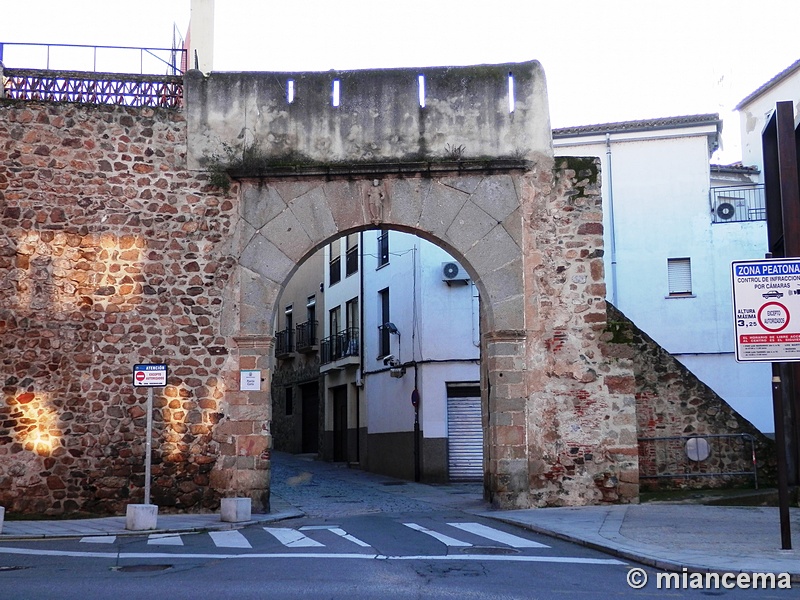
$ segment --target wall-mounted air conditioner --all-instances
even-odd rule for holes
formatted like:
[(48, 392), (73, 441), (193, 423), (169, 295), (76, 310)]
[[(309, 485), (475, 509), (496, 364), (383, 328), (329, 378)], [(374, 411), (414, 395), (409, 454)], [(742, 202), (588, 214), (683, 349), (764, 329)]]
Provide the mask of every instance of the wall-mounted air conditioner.
[(442, 262), (442, 280), (449, 285), (455, 282), (458, 283), (467, 284), (469, 280), (469, 276), (462, 266), (458, 262), (453, 261)]

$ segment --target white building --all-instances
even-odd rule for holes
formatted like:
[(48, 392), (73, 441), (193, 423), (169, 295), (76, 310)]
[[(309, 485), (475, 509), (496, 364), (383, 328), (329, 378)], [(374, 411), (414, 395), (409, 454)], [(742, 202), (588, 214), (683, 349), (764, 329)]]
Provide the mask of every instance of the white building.
[[(331, 244), (326, 251), (324, 290), (325, 319), (320, 371), (324, 374), (325, 428), (323, 458), (354, 463), (367, 470), (410, 479), (417, 477), (425, 481), (483, 478), (483, 457), (480, 394), (480, 340), (477, 291), (465, 270), (451, 256), (434, 244), (405, 233), (383, 230), (350, 234)], [(419, 411), (417, 416), (411, 397), (416, 389)], [(415, 417), (420, 431), (415, 435)]]
[(739, 111), (741, 128), (742, 146), (742, 165), (756, 167), (763, 175), (763, 164), (761, 136), (768, 119), (774, 111), (778, 101), (792, 101), (796, 107), (795, 113), (800, 102), (800, 60), (798, 60), (743, 99), (734, 109)]
[[(764, 364), (740, 364), (735, 361), (730, 270), (732, 261), (763, 258), (767, 244), (762, 195), (744, 200), (741, 192), (712, 191), (709, 158), (720, 142), (721, 120), (714, 114), (584, 126), (553, 130), (556, 156), (593, 156), (601, 158), (604, 215), (605, 261), (608, 299), (659, 344), (672, 354), (761, 431), (772, 431), (770, 367)], [(715, 171), (715, 183), (747, 183), (753, 171), (732, 169)]]

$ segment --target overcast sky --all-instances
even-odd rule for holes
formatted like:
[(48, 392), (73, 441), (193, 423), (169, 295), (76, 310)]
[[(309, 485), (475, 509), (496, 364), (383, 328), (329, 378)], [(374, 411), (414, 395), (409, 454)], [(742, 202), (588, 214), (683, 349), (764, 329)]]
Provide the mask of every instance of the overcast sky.
[[(721, 163), (738, 160), (738, 118), (730, 111), (744, 97), (800, 57), (800, 37), (797, 33), (798, 0), (572, 0), (568, 1), (510, 0), (490, 2), (439, 0), (217, 0), (215, 70), (283, 71), (458, 65), (540, 60), (546, 72), (552, 123), (555, 127), (715, 112), (724, 119), (723, 154), (714, 158)], [(0, 41), (127, 46), (170, 47), (173, 37), (173, 23), (184, 34), (189, 20), (190, 0), (0, 0)], [(8, 67), (28, 66), (11, 64), (9, 50), (4, 61)]]

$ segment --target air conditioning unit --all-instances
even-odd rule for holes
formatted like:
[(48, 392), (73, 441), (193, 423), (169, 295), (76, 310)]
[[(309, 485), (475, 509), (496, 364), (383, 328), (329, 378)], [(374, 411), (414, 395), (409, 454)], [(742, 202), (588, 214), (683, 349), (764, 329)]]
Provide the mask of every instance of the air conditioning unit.
[(733, 203), (727, 202), (722, 202), (717, 205), (716, 212), (717, 217), (722, 220), (729, 220), (733, 219), (736, 215), (736, 208)]
[(721, 221), (743, 221), (748, 220), (748, 213), (746, 204), (744, 200), (739, 198), (720, 198), (721, 201), (717, 204), (716, 211), (716, 217)]
[(462, 266), (458, 262), (453, 261), (442, 262), (442, 280), (449, 285), (455, 282), (466, 284), (469, 280), (469, 276)]

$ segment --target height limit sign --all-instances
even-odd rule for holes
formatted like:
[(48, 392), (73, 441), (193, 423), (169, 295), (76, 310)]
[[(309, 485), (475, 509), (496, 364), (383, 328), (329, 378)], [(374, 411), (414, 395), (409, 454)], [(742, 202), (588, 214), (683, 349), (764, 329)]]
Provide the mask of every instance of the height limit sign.
[(772, 259), (756, 261), (737, 261), (732, 263), (732, 281), (736, 344), (736, 360), (742, 362), (800, 362), (800, 258), (794, 259)]

